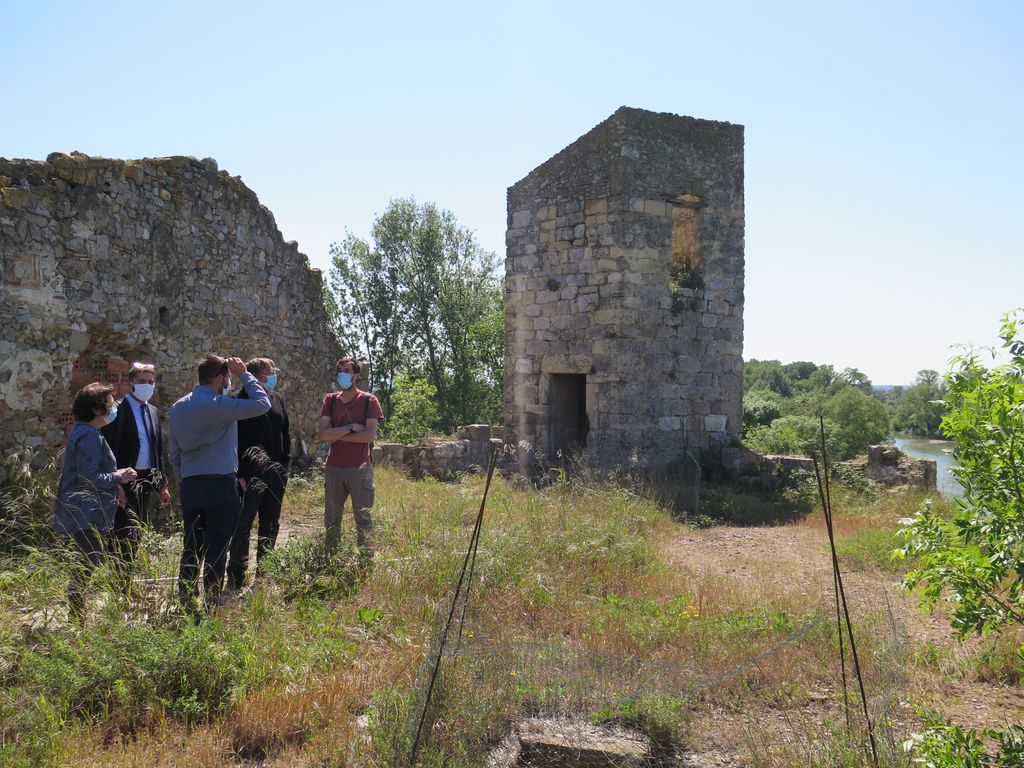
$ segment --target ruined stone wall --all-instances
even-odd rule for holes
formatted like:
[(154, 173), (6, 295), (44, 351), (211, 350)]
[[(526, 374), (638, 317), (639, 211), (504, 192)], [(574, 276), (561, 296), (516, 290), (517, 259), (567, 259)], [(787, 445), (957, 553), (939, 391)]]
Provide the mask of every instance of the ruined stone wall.
[[(631, 461), (651, 467), (675, 462), (690, 448), (714, 454), (741, 435), (744, 248), (743, 126), (623, 108), (509, 189), (506, 272), (506, 420), (520, 440), (551, 456), (582, 433), (583, 454), (606, 466)], [(571, 412), (580, 396), (585, 400), (585, 418)]]
[(165, 408), (195, 385), (195, 365), (205, 352), (243, 357), (270, 356), (283, 369), (279, 389), (288, 403), (294, 433), (314, 448), (320, 397), (329, 388), (339, 348), (327, 326), (320, 276), (293, 242), (284, 242), (271, 213), (240, 180), (218, 170), (215, 161), (181, 157), (123, 161), (52, 153), (45, 162), (0, 159), (0, 317), (0, 452), (27, 446), (46, 451), (59, 445), (67, 423), (69, 402), (78, 386), (93, 379), (119, 380), (132, 359), (154, 362), (160, 383), (153, 403)]

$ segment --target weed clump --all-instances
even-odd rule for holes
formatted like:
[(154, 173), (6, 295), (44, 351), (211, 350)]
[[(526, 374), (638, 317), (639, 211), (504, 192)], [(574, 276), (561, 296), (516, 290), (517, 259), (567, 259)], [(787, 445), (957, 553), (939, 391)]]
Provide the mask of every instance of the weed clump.
[(287, 546), (276, 549), (269, 553), (261, 567), (264, 571), (267, 582), (275, 584), (286, 600), (301, 600), (305, 599), (336, 600), (346, 598), (354, 592), (370, 565), (365, 557), (352, 542), (343, 542), (333, 551), (326, 551), (323, 534), (315, 537), (303, 537), (289, 542)]

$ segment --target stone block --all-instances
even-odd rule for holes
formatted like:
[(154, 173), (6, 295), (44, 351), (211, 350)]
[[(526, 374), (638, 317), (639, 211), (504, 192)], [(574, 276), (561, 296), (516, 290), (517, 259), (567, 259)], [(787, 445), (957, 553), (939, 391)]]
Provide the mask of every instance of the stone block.
[(655, 200), (645, 200), (643, 204), (643, 212), (648, 215), (663, 217), (667, 217), (669, 212), (669, 206), (665, 201)]
[(595, 293), (580, 293), (577, 299), (577, 308), (580, 313), (585, 313), (593, 311), (598, 307), (600, 300), (599, 294)]
[(512, 227), (514, 228), (525, 227), (531, 223), (532, 213), (528, 208), (514, 212), (512, 215)]
[[(407, 453), (411, 451), (407, 446), (393, 443), (376, 443), (374, 447), (375, 451), (379, 449), (381, 453), (379, 460), (383, 463), (388, 465), (400, 467), (405, 465)], [(377, 456), (373, 456), (377, 460)]]
[(726, 431), (727, 420), (725, 415), (719, 414), (709, 414), (704, 417), (704, 424), (705, 428), (709, 433), (724, 432)]
[(491, 426), (487, 424), (474, 424), (463, 427), (461, 431), (463, 439), (474, 441), (489, 441), (491, 438)]
[(28, 190), (12, 187), (7, 187), (0, 190), (0, 201), (7, 208), (18, 210), (27, 210), (31, 205), (31, 196)]

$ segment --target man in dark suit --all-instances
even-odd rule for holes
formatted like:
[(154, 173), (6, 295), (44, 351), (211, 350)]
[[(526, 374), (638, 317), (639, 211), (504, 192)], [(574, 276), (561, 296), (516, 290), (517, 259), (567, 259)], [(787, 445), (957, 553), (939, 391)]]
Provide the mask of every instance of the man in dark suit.
[(171, 501), (164, 472), (162, 456), (163, 438), (158, 409), (149, 403), (156, 389), (155, 366), (137, 362), (132, 364), (128, 376), (129, 392), (120, 403), (115, 420), (101, 430), (114, 455), (118, 469), (130, 467), (136, 470), (137, 478), (124, 486), (124, 500), (116, 512), (113, 532), (118, 555), (125, 566), (130, 566), (134, 560), (140, 536), (142, 523), (151, 524), (156, 522), (156, 506), (167, 507)]
[[(288, 415), (284, 399), (275, 389), (279, 372), (273, 360), (268, 358), (254, 358), (246, 364), (247, 370), (260, 381), (271, 403), (271, 409), (264, 414), (238, 422), (239, 475), (243, 480), (245, 489), (242, 511), (230, 548), (230, 557), (227, 567), (228, 585), (231, 590), (243, 588), (249, 561), (250, 539), (253, 522), (258, 518), (257, 541), (257, 574), (262, 558), (275, 547), (290, 462), (291, 444)], [(248, 398), (248, 393), (243, 389), (237, 397), (243, 399)]]

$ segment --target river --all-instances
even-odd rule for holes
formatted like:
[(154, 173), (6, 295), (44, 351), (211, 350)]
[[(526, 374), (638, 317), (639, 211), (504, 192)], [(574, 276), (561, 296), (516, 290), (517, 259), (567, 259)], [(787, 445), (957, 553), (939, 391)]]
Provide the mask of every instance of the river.
[(949, 441), (896, 437), (895, 442), (896, 447), (912, 458), (936, 460), (937, 468), (937, 489), (940, 494), (948, 499), (961, 495), (962, 488), (950, 471), (954, 463), (952, 452), (955, 443)]

